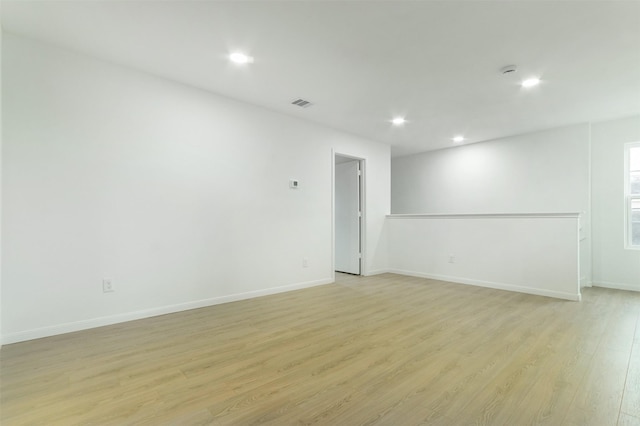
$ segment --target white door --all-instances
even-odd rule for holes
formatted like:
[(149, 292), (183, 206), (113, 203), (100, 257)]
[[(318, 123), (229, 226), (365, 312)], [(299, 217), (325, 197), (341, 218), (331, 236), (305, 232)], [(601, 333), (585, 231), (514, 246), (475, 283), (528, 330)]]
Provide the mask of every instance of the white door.
[(336, 164), (335, 172), (335, 271), (360, 275), (360, 262), (361, 258), (360, 239), (361, 216), (360, 209), (360, 178), (359, 167), (360, 163), (357, 159), (347, 162)]

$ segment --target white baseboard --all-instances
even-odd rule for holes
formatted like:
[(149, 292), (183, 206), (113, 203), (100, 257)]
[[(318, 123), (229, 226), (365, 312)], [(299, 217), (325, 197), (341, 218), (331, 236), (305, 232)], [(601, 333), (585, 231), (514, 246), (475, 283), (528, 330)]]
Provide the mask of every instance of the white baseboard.
[(367, 271), (366, 276), (370, 276), (382, 274), (387, 273), (390, 271), (386, 269), (376, 269), (378, 270), (373, 270)]
[(387, 272), (410, 276), (446, 281), (459, 284), (471, 285), (489, 288), (523, 293), (575, 301), (581, 301), (581, 296), (579, 293), (575, 294), (550, 290), (527, 287), (510, 284), (500, 283), (449, 276), (402, 270), (389, 269)]
[(581, 277), (580, 280), (580, 288), (591, 287), (592, 287), (592, 283), (589, 281), (587, 277)]
[(591, 284), (595, 287), (600, 287), (620, 290), (633, 291), (640, 292), (640, 285), (625, 284), (621, 283), (601, 282), (594, 282)]
[(61, 324), (35, 329), (5, 334), (1, 340), (3, 345), (41, 338), (115, 324), (130, 321), (189, 310), (231, 302), (254, 298), (269, 295), (306, 288), (327, 284), (334, 282), (331, 278), (293, 284), (265, 289), (205, 299), (132, 312)]

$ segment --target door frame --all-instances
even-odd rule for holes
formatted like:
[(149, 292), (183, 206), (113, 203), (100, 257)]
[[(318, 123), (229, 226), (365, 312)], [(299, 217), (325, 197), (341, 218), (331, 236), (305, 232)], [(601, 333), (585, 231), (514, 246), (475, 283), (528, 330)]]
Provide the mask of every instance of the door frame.
[(364, 158), (332, 149), (331, 154), (331, 276), (333, 281), (335, 281), (335, 246), (336, 242), (335, 233), (335, 169), (337, 156), (352, 159), (359, 162), (360, 172), (360, 184), (359, 188), (361, 217), (360, 218), (360, 276), (367, 276), (368, 266), (366, 251), (366, 228), (367, 230), (366, 221), (366, 158)]

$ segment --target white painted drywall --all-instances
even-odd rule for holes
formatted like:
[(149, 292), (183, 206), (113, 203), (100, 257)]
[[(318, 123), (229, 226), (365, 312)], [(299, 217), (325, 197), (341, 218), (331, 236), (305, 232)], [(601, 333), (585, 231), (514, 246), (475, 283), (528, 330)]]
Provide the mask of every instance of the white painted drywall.
[[(136, 318), (328, 282), (332, 281), (332, 185), (333, 151), (366, 159), (368, 175), (365, 274), (386, 270), (385, 216), (389, 213), (389, 147), (132, 70), (5, 33), (3, 41), (4, 125), (3, 185), (3, 283), (2, 306), (4, 342), (12, 342)], [(112, 278), (116, 292), (102, 294), (101, 278)], [(289, 179), (299, 179), (299, 190), (289, 189)], [(308, 268), (302, 267), (302, 257), (308, 258)]]
[(580, 301), (578, 245), (578, 214), (572, 215), (469, 215), (417, 216), (405, 217), (401, 215), (388, 217), (389, 235), (390, 271), (398, 273), (448, 281)]
[[(591, 280), (591, 247), (589, 216), (589, 124), (584, 124), (523, 135), (492, 141), (425, 153), (420, 155), (394, 158), (392, 162), (392, 213), (456, 214), (473, 213), (542, 213), (577, 212), (581, 213), (580, 273), (582, 286), (587, 285)], [(395, 269), (392, 260), (389, 268)], [(398, 246), (393, 244), (391, 250), (395, 250)]]
[(412, 156), (393, 158), (392, 163), (392, 213), (517, 213), (587, 211), (589, 203), (588, 175), (589, 161), (589, 126), (585, 124), (446, 149)]
[(592, 146), (592, 193), (593, 277), (593, 285), (640, 291), (640, 250), (624, 249), (624, 146), (627, 142), (640, 142), (640, 116), (592, 124), (591, 130)]
[[(3, 334), (2, 321), (2, 248), (2, 173), (2, 136), (3, 132), (2, 127), (2, 47), (2, 40), (3, 32), (0, 24), (0, 349), (1, 349), (3, 343), (2, 338)], [(0, 1), (0, 23), (2, 22), (2, 5)]]
[(360, 244), (359, 193), (358, 160), (336, 164), (335, 171), (335, 271), (354, 274), (360, 274)]

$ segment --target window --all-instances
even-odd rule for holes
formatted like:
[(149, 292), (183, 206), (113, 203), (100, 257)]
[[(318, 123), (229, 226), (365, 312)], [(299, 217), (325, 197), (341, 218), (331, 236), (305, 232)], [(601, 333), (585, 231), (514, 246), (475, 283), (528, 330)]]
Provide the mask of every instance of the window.
[(626, 145), (625, 156), (625, 166), (626, 224), (626, 248), (640, 249), (640, 143), (631, 143)]

